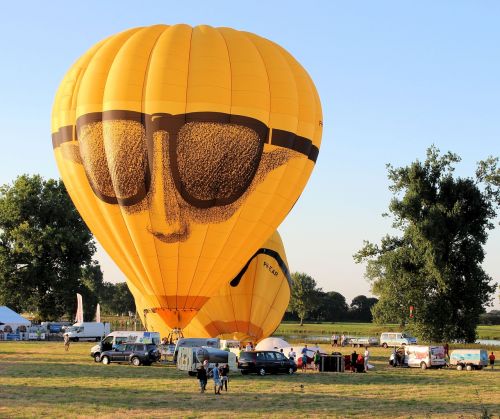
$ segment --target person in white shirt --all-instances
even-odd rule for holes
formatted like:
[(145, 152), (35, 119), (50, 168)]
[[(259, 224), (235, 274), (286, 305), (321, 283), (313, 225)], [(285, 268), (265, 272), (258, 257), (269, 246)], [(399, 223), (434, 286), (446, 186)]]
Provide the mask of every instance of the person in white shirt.
[(365, 372), (368, 372), (368, 362), (370, 355), (369, 349), (367, 346), (364, 353), (364, 368)]
[(296, 354), (294, 350), (293, 349), (292, 347), (290, 351), (288, 354), (289, 359), (291, 360), (295, 360), (296, 356)]
[(249, 342), (248, 342), (245, 349), (247, 351), (252, 351), (253, 349), (252, 344)]

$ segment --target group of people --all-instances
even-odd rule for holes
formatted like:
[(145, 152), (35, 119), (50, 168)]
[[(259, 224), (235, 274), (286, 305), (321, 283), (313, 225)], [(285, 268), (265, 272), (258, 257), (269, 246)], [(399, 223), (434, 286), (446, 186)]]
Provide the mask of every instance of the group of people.
[(345, 345), (346, 341), (346, 337), (343, 333), (342, 335), (333, 334), (331, 338), (331, 343), (332, 347), (338, 347), (339, 345), (342, 347)]
[(228, 387), (228, 380), (229, 366), (226, 364), (219, 365), (217, 362), (213, 369), (209, 370), (208, 362), (206, 359), (197, 369), (197, 378), (199, 381), (200, 389), (200, 393), (205, 393), (208, 380), (208, 376), (211, 372), (214, 382), (214, 394), (219, 395), (224, 388), (227, 393)]
[(368, 362), (370, 357), (369, 347), (365, 347), (364, 354), (358, 353), (354, 350), (351, 355), (347, 355), (345, 360), (347, 365), (348, 362), (351, 372), (355, 372), (360, 373), (367, 372), (371, 367)]

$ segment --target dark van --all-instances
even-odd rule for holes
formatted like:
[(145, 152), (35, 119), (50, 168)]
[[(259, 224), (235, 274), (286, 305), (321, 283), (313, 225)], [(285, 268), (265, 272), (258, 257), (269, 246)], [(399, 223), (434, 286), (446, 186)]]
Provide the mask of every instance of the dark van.
[(297, 371), (297, 366), (293, 360), (291, 360), (281, 353), (276, 351), (250, 351), (246, 352), (242, 352), (238, 361), (238, 367), (242, 374), (255, 373), (263, 376), (267, 373), (285, 373), (292, 374)]

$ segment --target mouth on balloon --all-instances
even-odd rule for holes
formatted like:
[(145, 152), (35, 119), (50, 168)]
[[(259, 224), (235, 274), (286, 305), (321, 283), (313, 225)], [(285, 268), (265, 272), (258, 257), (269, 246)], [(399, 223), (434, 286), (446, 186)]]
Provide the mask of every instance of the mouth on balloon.
[(157, 231), (155, 231), (150, 228), (148, 230), (154, 237), (164, 243), (169, 243), (167, 244), (173, 243), (182, 242), (186, 241), (190, 234), (189, 226), (186, 224), (182, 224), (178, 230), (169, 233), (165, 233)]

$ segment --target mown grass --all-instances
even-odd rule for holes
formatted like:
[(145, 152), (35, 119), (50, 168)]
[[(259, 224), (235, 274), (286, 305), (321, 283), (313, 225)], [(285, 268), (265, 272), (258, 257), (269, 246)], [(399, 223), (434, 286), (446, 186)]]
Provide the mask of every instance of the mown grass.
[[(236, 373), (231, 374), (228, 393), (217, 397), (211, 392), (199, 394), (197, 380), (178, 371), (172, 366), (133, 367), (128, 365), (101, 365), (93, 362), (89, 355), (91, 343), (72, 343), (69, 352), (64, 352), (62, 343), (36, 342), (0, 342), (0, 417), (24, 418), (45, 417), (53, 418), (122, 417), (255, 417), (389, 417), (393, 418), (442, 417), (468, 418), (481, 417), (482, 408), (495, 417), (500, 416), (500, 370), (475, 371), (395, 369), (386, 365), (390, 349), (371, 348), (372, 357), (370, 362), (375, 365), (375, 369), (366, 374), (300, 372), (294, 375), (242, 376)], [(342, 353), (350, 353), (352, 348), (341, 348)]]

